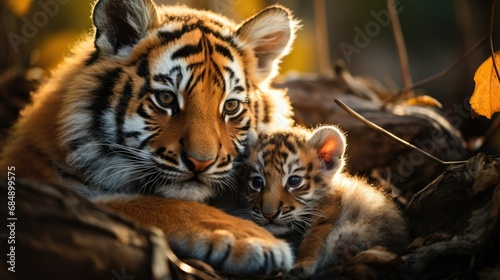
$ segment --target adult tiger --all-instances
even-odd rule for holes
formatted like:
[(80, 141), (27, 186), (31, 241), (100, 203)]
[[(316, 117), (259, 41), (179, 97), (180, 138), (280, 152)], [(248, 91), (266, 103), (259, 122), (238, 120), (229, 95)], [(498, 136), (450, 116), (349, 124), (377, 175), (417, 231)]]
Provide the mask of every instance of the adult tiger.
[[(284, 92), (269, 88), (268, 81), (276, 75), (279, 59), (289, 51), (297, 24), (287, 9), (280, 6), (271, 6), (239, 25), (217, 14), (180, 7), (158, 7), (150, 0), (99, 0), (94, 8), (93, 17), (95, 36), (79, 45), (34, 97), (33, 104), (23, 112), (2, 152), (0, 166), (4, 170), (9, 166), (15, 166), (18, 178), (71, 187), (87, 197), (101, 200), (107, 206), (127, 214), (143, 224), (161, 226), (175, 251), (183, 256), (202, 259), (226, 272), (250, 273), (261, 272), (269, 273), (288, 269), (292, 263), (289, 246), (252, 223), (232, 217), (205, 205), (178, 200), (204, 201), (217, 194), (217, 190), (233, 184), (235, 165), (245, 157), (247, 144), (254, 134), (269, 127), (290, 126), (291, 108)], [(155, 194), (169, 199), (142, 196), (115, 197), (114, 194), (134, 194), (138, 193)]]

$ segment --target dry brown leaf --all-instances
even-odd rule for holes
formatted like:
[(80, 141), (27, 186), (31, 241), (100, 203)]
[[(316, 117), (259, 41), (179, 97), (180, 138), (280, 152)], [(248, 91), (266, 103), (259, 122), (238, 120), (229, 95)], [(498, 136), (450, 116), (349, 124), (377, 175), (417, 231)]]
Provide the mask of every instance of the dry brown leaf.
[(359, 253), (345, 264), (342, 269), (342, 275), (349, 277), (351, 279), (380, 279), (380, 272), (386, 269), (392, 268), (401, 263), (401, 258), (397, 255), (380, 246), (376, 246), (370, 249)]
[[(493, 65), (492, 57), (490, 57), (480, 65), (476, 72), (474, 77), (475, 85), (474, 91), (469, 101), (473, 111), (479, 115), (484, 116), (490, 119), (495, 112), (500, 112), (500, 82)], [(500, 53), (496, 52), (494, 56), (497, 68), (500, 68)]]

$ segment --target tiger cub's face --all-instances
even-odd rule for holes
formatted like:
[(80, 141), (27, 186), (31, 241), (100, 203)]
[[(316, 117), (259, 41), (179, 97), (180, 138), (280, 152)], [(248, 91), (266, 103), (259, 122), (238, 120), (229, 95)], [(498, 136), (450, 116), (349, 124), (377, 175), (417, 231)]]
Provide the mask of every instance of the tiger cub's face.
[(288, 233), (306, 230), (313, 215), (321, 215), (314, 211), (317, 203), (327, 192), (331, 191), (331, 181), (335, 175), (341, 172), (345, 163), (344, 155), (346, 144), (344, 135), (338, 128), (331, 126), (325, 126), (317, 129), (312, 132), (297, 128), (284, 131), (278, 131), (260, 135), (249, 160), (250, 172), (247, 191), (251, 209), (251, 218), (258, 224), (264, 227), (273, 234), (280, 236)]
[(234, 164), (246, 155), (249, 138), (261, 123), (275, 121), (273, 106), (258, 89), (275, 75), (277, 63), (288, 50), (294, 37), (294, 23), (288, 10), (278, 6), (268, 8), (242, 24), (237, 25), (217, 14), (180, 7), (157, 7), (151, 0), (101, 0), (95, 6), (93, 18), (96, 29), (95, 50), (87, 62), (87, 68), (74, 85), (77, 95), (66, 104), (64, 120), (67, 129), (64, 138), (74, 150), (71, 159), (76, 166), (92, 172), (91, 183), (110, 188), (133, 182), (140, 188), (168, 197), (200, 201), (212, 196), (215, 188), (230, 185)]

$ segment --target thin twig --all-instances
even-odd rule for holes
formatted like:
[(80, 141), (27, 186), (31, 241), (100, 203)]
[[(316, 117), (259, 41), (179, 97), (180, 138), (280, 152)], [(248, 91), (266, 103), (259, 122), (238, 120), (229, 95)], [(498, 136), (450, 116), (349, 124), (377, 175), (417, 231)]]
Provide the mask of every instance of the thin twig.
[(494, 16), (495, 4), (495, 0), (492, 0), (491, 12), (490, 21), (490, 30), (489, 37), (491, 54), (493, 65), (497, 78), (497, 79), (500, 83), (500, 78), (499, 71), (498, 71), (495, 59), (495, 52), (493, 42), (493, 30)]
[(173, 252), (169, 247), (168, 250), (165, 250), (165, 254), (168, 260), (171, 262), (178, 268), (184, 272), (190, 275), (196, 276), (200, 279), (213, 280), (219, 280), (223, 278), (221, 278), (212, 276), (186, 263), (180, 260)]
[(420, 87), (425, 85), (435, 80), (443, 77), (447, 75), (459, 64), (464, 61), (464, 59), (468, 57), (486, 42), (489, 38), (489, 34), (486, 34), (473, 46), (465, 53), (453, 62), (449, 67), (442, 71), (438, 73), (434, 74), (419, 81), (407, 88), (400, 89), (396, 94), (385, 100), (384, 99), (384, 104), (390, 103), (404, 93), (410, 90), (413, 90)]
[(345, 111), (366, 125), (373, 130), (378, 132), (393, 140), (410, 148), (421, 153), (431, 159), (440, 164), (445, 165), (460, 164), (468, 161), (448, 161), (446, 162), (424, 151), (410, 143), (400, 138), (368, 120), (360, 115), (345, 104), (341, 101), (335, 98), (334, 102)]
[[(396, 44), (397, 48), (400, 65), (403, 80), (404, 88), (410, 88), (412, 84), (412, 80), (409, 65), (409, 61), (406, 47), (401, 26), (397, 12), (395, 6), (396, 5), (394, 0), (387, 0), (387, 5), (389, 12), (391, 23)], [(411, 89), (406, 92), (406, 98), (409, 99), (415, 95)]]

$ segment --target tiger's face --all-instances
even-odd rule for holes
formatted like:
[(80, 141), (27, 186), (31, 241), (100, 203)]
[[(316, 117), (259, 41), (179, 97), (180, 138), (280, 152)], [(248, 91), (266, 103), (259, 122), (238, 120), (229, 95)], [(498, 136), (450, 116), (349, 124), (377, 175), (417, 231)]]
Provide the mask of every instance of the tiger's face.
[(338, 128), (331, 126), (324, 126), (311, 132), (297, 128), (284, 131), (277, 131), (260, 135), (256, 145), (249, 159), (250, 174), (248, 178), (247, 191), (252, 220), (262, 226), (275, 235), (280, 236), (294, 232), (305, 232), (310, 224), (311, 218), (316, 215), (322, 215), (315, 210), (317, 205), (332, 188), (331, 182), (337, 174), (341, 172), (345, 164), (344, 153), (346, 144), (344, 136)]
[[(65, 128), (62, 137), (71, 149), (69, 161), (87, 174), (85, 180), (105, 191), (113, 192), (125, 185), (129, 188), (173, 198), (201, 201), (213, 196), (216, 190), (232, 185), (236, 164), (246, 157), (249, 139), (264, 125), (278, 125), (279, 119), (284, 119), (287, 126), (290, 122), (290, 111), (278, 112), (273, 104), (275, 97), (270, 97), (262, 90), (275, 74), (278, 61), (287, 51), (293, 38), (295, 24), (287, 10), (281, 7), (270, 7), (239, 26), (219, 15), (182, 7), (156, 7), (151, 1), (101, 0), (95, 6), (93, 19), (96, 27), (95, 50), (86, 62), (87, 66), (71, 86), (73, 91), (79, 93), (66, 100), (61, 122)], [(288, 101), (278, 94), (283, 103)], [(273, 27), (266, 26), (273, 22)]]

